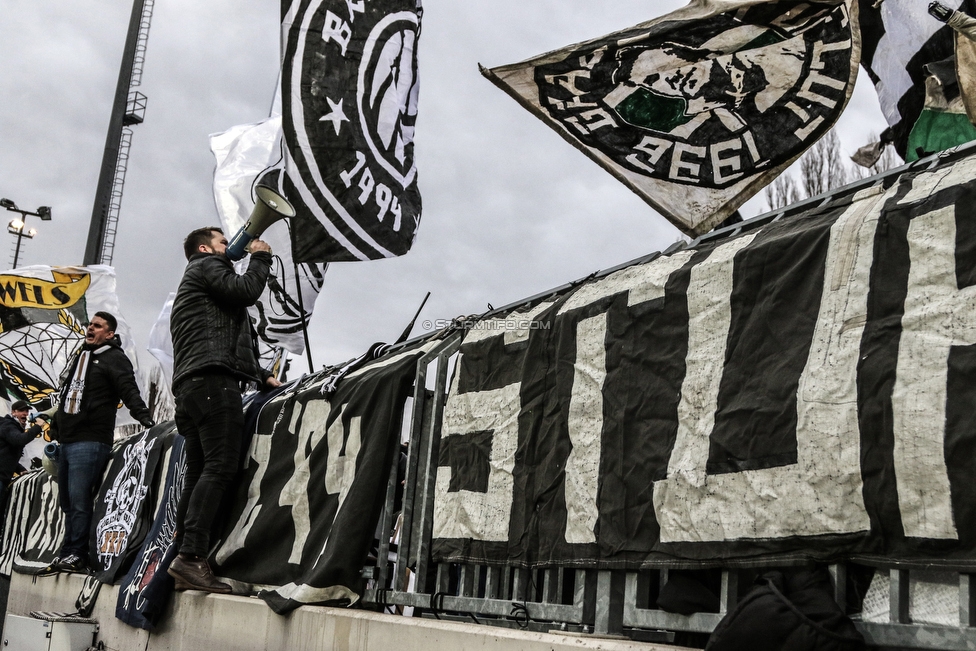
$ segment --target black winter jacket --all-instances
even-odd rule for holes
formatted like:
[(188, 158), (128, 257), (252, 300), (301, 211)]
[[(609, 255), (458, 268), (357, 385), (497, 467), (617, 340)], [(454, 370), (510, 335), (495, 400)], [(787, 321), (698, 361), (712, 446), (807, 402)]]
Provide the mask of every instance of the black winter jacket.
[(244, 380), (263, 381), (268, 374), (261, 370), (258, 363), (255, 339), (246, 308), (256, 303), (265, 288), (270, 272), (272, 258), (270, 253), (261, 251), (251, 254), (247, 270), (243, 275), (237, 274), (228, 258), (221, 254), (197, 253), (190, 258), (179, 286), (172, 309), (170, 323), (174, 354), (173, 391), (184, 378), (209, 372), (226, 373)]
[(53, 420), (51, 435), (63, 444), (85, 441), (91, 441), (112, 444), (117, 413), (120, 401), (125, 404), (133, 418), (145, 425), (152, 424), (151, 413), (141, 396), (134, 375), (133, 366), (121, 347), (121, 339), (117, 336), (101, 345), (83, 344), (80, 350), (92, 350), (79, 413), (69, 414), (64, 412), (68, 387), (79, 356), (77, 351), (70, 360), (63, 377), (60, 392), (60, 404)]
[(43, 428), (39, 425), (35, 425), (30, 428), (26, 432), (20, 422), (11, 415), (0, 418), (0, 485), (5, 486), (10, 483), (13, 473), (17, 469), (18, 463), (23, 453), (24, 447), (38, 435)]

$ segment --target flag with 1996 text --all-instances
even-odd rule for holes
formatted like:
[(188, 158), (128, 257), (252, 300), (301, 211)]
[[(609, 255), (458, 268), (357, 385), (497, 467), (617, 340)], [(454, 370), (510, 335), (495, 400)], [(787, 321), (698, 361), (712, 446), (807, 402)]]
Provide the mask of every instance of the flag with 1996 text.
[(720, 2), (693, 0), (685, 7), (647, 22), (587, 42), (569, 46), (519, 63), (482, 70), (483, 74), (573, 145), (617, 178), (686, 234), (699, 235), (714, 228), (791, 164), (832, 126), (846, 106), (856, 79), (860, 50), (856, 4), (842, 0), (735, 0)]

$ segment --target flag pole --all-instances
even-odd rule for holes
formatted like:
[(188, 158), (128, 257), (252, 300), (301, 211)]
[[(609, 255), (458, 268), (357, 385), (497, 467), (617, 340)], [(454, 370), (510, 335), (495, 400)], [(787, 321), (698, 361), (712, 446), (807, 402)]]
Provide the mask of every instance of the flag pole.
[(307, 314), (304, 307), (303, 293), (300, 278), (300, 273), (299, 264), (293, 260), (299, 307), (301, 314), (301, 322), (307, 360), (310, 374), (314, 372), (314, 366), (310, 346), (308, 332), (308, 322), (310, 315)]

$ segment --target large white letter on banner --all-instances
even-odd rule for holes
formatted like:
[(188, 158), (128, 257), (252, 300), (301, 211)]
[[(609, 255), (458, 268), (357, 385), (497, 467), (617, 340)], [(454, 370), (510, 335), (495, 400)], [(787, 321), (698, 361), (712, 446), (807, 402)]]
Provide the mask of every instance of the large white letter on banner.
[[(338, 502), (337, 511), (340, 509), (352, 485), (356, 471), (356, 465), (362, 442), (361, 431), (362, 418), (357, 416), (350, 419), (348, 439), (346, 438), (340, 410), (340, 414), (329, 428), (328, 433), (328, 456), (325, 481), (325, 486), (327, 494), (338, 494)], [(345, 455), (340, 455), (344, 440), (345, 442)]]
[[(908, 231), (910, 266), (895, 380), (892, 397), (895, 473), (899, 504), (905, 536), (957, 540), (958, 535), (952, 516), (951, 495), (945, 458), (944, 443), (949, 351), (951, 347), (976, 344), (976, 287), (958, 288), (955, 269), (956, 223), (954, 207), (950, 206), (913, 218)], [(972, 160), (962, 160), (948, 172), (924, 174), (914, 180), (912, 190), (898, 203), (909, 204), (933, 194), (940, 189), (971, 181), (976, 167)]]
[[(311, 527), (308, 495), (310, 472), (309, 455), (305, 450), (314, 450), (319, 444), (326, 434), (326, 423), (331, 411), (329, 403), (325, 400), (314, 400), (294, 409), (288, 432), (297, 434), (296, 450), (294, 457), (294, 472), (281, 490), (279, 497), (279, 506), (290, 506), (295, 532), (289, 563), (300, 564), (302, 559), (302, 553)], [(296, 423), (300, 418), (300, 423), (296, 433)], [(340, 424), (341, 430), (341, 419), (336, 419)], [(331, 440), (329, 453), (331, 457)]]
[[(350, 417), (348, 438), (346, 437), (341, 408), (339, 414), (328, 429), (328, 452), (325, 483), (326, 493), (339, 495), (335, 514), (340, 512), (355, 479), (358, 456), (362, 446), (362, 416)], [(316, 559), (317, 563), (325, 552), (333, 532), (342, 535), (342, 531), (336, 531), (334, 527), (330, 527), (329, 533)], [(345, 442), (345, 455), (340, 455), (344, 440)]]
[(569, 409), (568, 430), (572, 448), (566, 461), (565, 476), (565, 498), (567, 515), (565, 540), (570, 543), (596, 543), (595, 529), (599, 515), (597, 504), (603, 422), (603, 390), (606, 377), (606, 349), (607, 315), (603, 313), (580, 322), (577, 327), (576, 359), (574, 365), (574, 378)]
[(892, 397), (895, 471), (900, 509), (905, 535), (911, 537), (958, 539), (958, 535), (952, 518), (951, 495), (945, 458), (944, 443), (949, 351), (952, 346), (976, 344), (976, 286), (958, 290), (955, 267), (955, 208), (950, 206), (912, 219), (908, 233), (911, 264), (900, 339), (895, 383)]
[[(573, 447), (566, 462), (564, 493), (567, 512), (565, 539), (568, 543), (596, 543), (595, 527), (598, 519), (598, 496), (603, 424), (603, 389), (606, 376), (606, 348), (607, 314), (602, 314), (582, 321), (577, 326), (574, 377), (567, 427)], [(672, 273), (686, 264), (692, 256), (692, 251), (682, 251), (669, 256), (661, 257), (649, 263), (626, 268), (602, 280), (585, 285), (572, 295), (560, 309), (559, 315), (584, 307), (609, 295), (626, 292), (629, 307), (664, 297), (666, 285)]]
[(869, 530), (870, 526), (862, 495), (857, 404), (856, 367), (867, 307), (867, 295), (879, 206), (888, 196), (867, 189), (831, 228), (822, 298), (810, 352), (800, 379), (797, 400), (797, 463), (793, 465), (707, 476), (705, 472), (730, 321), (733, 257), (749, 240), (736, 240), (716, 249), (709, 259), (694, 268), (688, 293), (689, 341), (686, 377), (679, 406), (679, 428), (666, 479), (654, 483), (654, 504), (663, 542), (691, 542), (846, 533)]
[[(453, 471), (447, 466), (438, 466), (435, 485), (434, 538), (467, 538), (484, 541), (508, 542), (514, 485), (513, 473), (518, 442), (518, 420), (520, 409), (520, 382), (494, 390), (457, 394), (460, 369), (464, 363), (463, 354), (458, 357), (458, 366), (444, 410), (442, 440), (450, 436), (464, 436), (477, 432), (492, 431), (487, 493), (464, 490), (448, 492)], [(552, 303), (543, 303), (527, 313), (514, 313), (505, 318), (478, 322), (478, 328), (468, 332), (464, 343), (474, 343), (495, 336), (503, 336), (506, 345), (527, 340), (534, 317), (549, 307)], [(509, 324), (529, 326), (508, 329)]]
[(269, 462), (272, 439), (272, 435), (262, 435), (256, 432), (252, 438), (248, 463), (256, 464), (255, 473), (248, 487), (246, 504), (239, 518), (232, 531), (219, 549), (215, 557), (218, 564), (223, 564), (237, 550), (243, 549), (247, 537), (254, 522), (261, 510), (260, 500), (261, 496), (260, 489)]

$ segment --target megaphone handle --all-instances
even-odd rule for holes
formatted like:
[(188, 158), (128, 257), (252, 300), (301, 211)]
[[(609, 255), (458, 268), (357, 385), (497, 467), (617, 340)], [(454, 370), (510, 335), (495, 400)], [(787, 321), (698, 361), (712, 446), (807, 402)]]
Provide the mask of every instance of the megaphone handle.
[(246, 253), (247, 247), (254, 237), (245, 230), (246, 227), (242, 227), (234, 236), (226, 249), (226, 255), (230, 260), (235, 261), (242, 259)]

